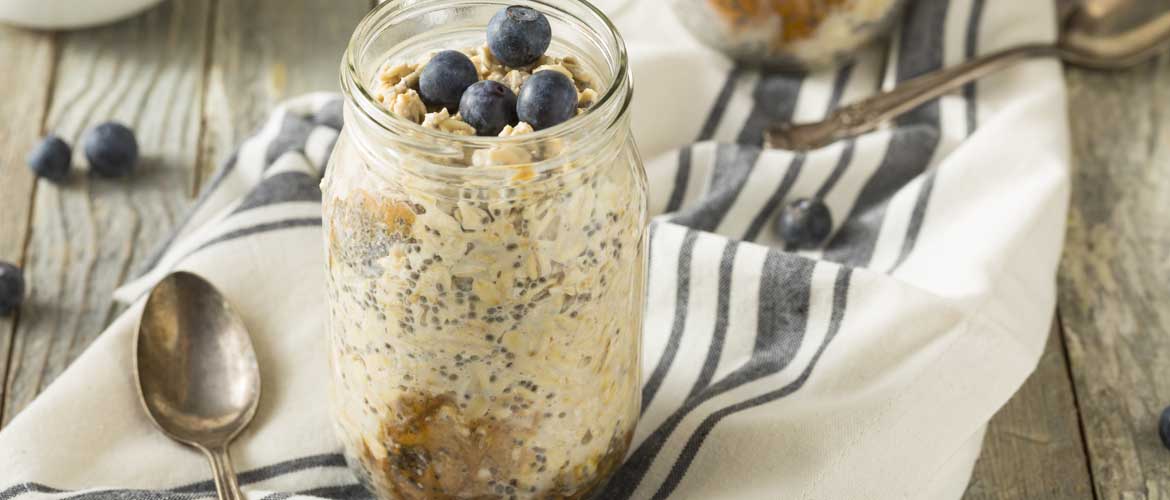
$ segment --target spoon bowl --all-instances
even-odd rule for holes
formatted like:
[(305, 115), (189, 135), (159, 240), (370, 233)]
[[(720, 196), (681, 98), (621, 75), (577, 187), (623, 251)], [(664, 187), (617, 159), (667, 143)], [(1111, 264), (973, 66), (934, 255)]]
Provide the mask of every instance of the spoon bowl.
[(249, 335), (242, 321), (221, 293), (202, 277), (186, 272), (176, 272), (161, 280), (148, 297), (138, 329), (135, 347), (135, 373), (142, 403), (153, 423), (169, 437), (203, 451), (211, 461), (220, 498), (240, 498), (227, 450), (229, 442), (246, 427), (256, 412), (260, 391), (259, 369)]
[(1170, 41), (1170, 2), (1163, 0), (1083, 0), (1079, 3), (1062, 5), (1062, 25), (1057, 45), (1061, 50), (1061, 58), (1071, 64), (1096, 69), (1111, 70), (1127, 68), (1144, 61), (1160, 53)]

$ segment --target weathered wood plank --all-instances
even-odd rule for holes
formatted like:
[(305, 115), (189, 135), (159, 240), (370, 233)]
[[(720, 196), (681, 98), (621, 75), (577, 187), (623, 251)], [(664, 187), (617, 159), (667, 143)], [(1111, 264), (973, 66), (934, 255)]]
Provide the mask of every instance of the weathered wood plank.
[(984, 446), (964, 498), (968, 500), (1076, 500), (1093, 498), (1092, 489), (1069, 372), (1058, 322), (1054, 322), (1045, 351), (1035, 372), (991, 421), (984, 440)]
[[(0, 27), (0, 59), (9, 68), (19, 68), (19, 71), (0, 71), (0, 87), (8, 97), (0, 100), (0, 144), (0, 244), (0, 260), (21, 265), (24, 261), (24, 247), (27, 237), (35, 179), (25, 164), (24, 157), (37, 140), (42, 126), (49, 87), (46, 83), (51, 81), (53, 64), (52, 34)], [(4, 383), (15, 332), (16, 317), (0, 318), (0, 426), (3, 421), (6, 387)]]
[[(142, 16), (103, 28), (60, 34), (58, 62), (47, 126), (74, 144), (88, 127), (113, 118), (136, 129), (143, 158), (136, 173), (125, 179), (103, 179), (79, 173), (62, 186), (42, 184), (36, 192), (26, 266), (33, 283), (30, 300), (36, 307), (26, 308), (17, 328), (7, 383), (5, 422), (9, 421), (51, 381), (101, 332), (119, 308), (112, 303), (111, 292), (166, 234), (189, 201), (200, 128), (200, 108), (211, 5), (209, 0), (166, 2)], [(83, 154), (75, 150), (75, 162), (84, 164)]]
[(1082, 417), (1097, 496), (1102, 500), (1167, 498), (1170, 494), (1170, 453), (1160, 443), (1156, 423), (1161, 410), (1170, 403), (1170, 237), (1170, 89), (1170, 54), (1126, 72), (1110, 73), (1075, 71), (1068, 72), (1075, 167), (1072, 206), (1060, 279), (1060, 305), (1072, 373)]
[(214, 46), (208, 77), (208, 94), (204, 115), (207, 126), (202, 144), (201, 175), (205, 178), (211, 175), (237, 145), (238, 141), (254, 131), (275, 104), (281, 100), (307, 92), (320, 90), (339, 91), (338, 74), (341, 58), (353, 29), (370, 7), (370, 0), (289, 0), (278, 2), (259, 0), (235, 0), (218, 4), (214, 32)]

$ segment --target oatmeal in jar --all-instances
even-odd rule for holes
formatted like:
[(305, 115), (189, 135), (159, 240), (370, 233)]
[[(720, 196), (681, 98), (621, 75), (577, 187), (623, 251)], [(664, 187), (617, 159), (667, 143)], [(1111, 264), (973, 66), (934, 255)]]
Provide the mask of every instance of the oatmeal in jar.
[[(453, 498), (586, 498), (600, 488), (625, 456), (639, 412), (639, 357), (646, 258), (646, 190), (644, 174), (629, 136), (627, 108), (629, 86), (617, 36), (598, 50), (608, 64), (597, 73), (577, 54), (547, 55), (546, 17), (531, 8), (513, 6), (498, 12), (488, 26), (487, 44), (374, 64), (370, 77), (343, 81), (352, 99), (351, 86), (365, 82), (369, 101), (348, 102), (346, 122), (323, 184), (330, 319), (333, 414), (350, 463), (377, 496), (394, 499)], [(497, 4), (465, 2), (472, 9), (499, 9)], [(565, 29), (602, 29), (600, 22)], [(450, 154), (433, 151), (447, 144)]]
[(672, 0), (679, 21), (700, 41), (738, 59), (802, 69), (821, 66), (848, 59), (863, 45), (886, 33), (906, 0)]

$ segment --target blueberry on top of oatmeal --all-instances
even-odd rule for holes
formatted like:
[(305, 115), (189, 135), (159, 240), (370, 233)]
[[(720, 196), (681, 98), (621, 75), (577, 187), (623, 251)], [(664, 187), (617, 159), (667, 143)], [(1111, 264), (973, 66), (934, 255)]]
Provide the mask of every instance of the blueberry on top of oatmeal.
[(506, 85), (492, 80), (484, 80), (474, 84), (465, 91), (460, 102), (460, 111), (463, 121), (475, 128), (478, 136), (495, 136), (507, 125), (517, 125), (518, 120), (516, 112), (516, 96)]
[(496, 13), (490, 21), (487, 30), (487, 41), (492, 53), (502, 62), (511, 67), (519, 67), (533, 64), (545, 53), (551, 42), (551, 27), (545, 15), (531, 8), (522, 6), (510, 6)]
[(71, 147), (58, 136), (50, 134), (44, 138), (27, 156), (26, 161), (29, 167), (37, 176), (53, 182), (62, 182), (67, 178), (71, 167)]
[(445, 50), (436, 54), (424, 67), (419, 78), (419, 93), (424, 103), (430, 106), (447, 108), (449, 112), (454, 113), (458, 110), (460, 98), (465, 90), (479, 80), (478, 72), (473, 62), (464, 54), (455, 50)]
[(89, 130), (83, 138), (83, 149), (92, 171), (106, 177), (119, 177), (127, 175), (131, 172), (137, 163), (139, 156), (139, 148), (133, 131), (124, 125), (114, 122), (105, 122)]
[[(544, 15), (530, 8), (514, 6), (497, 12), (489, 28), (485, 44), (415, 56), (413, 61), (391, 60), (383, 64), (374, 82), (374, 98), (391, 114), (427, 128), (451, 134), (510, 137), (553, 126), (585, 112), (597, 104), (599, 97), (598, 82), (585, 63), (573, 54), (558, 56), (546, 54), (552, 35)], [(468, 159), (470, 164), (479, 166), (529, 163), (546, 159), (554, 149), (509, 146), (481, 149)]]
[(1166, 407), (1159, 416), (1158, 427), (1159, 435), (1164, 446), (1170, 449), (1170, 407)]
[(520, 92), (517, 103), (517, 112), (520, 120), (529, 124), (536, 130), (547, 128), (563, 122), (576, 115), (578, 103), (578, 94), (573, 82), (570, 78), (557, 71), (539, 71), (527, 79)]

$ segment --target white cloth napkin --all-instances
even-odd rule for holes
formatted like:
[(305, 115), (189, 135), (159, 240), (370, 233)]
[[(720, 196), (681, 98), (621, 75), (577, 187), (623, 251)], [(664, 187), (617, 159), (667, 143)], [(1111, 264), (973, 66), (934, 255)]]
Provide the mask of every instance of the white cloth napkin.
[[(1029, 61), (906, 114), (889, 128), (805, 154), (760, 148), (760, 129), (775, 120), (815, 120), (831, 108), (924, 72), (1002, 47), (1054, 39), (1053, 5), (1003, 0), (923, 0), (913, 3), (891, 44), (867, 50), (853, 65), (800, 77), (745, 69), (698, 45), (678, 26), (663, 0), (633, 2), (614, 17), (628, 40), (635, 80), (634, 129), (651, 180), (654, 223), (644, 355), (645, 405), (631, 455), (602, 498), (816, 498), (958, 498), (966, 486), (988, 420), (1028, 376), (1042, 352), (1052, 313), (1069, 186), (1065, 99), (1061, 70), (1055, 61)], [(240, 147), (147, 274), (118, 291), (121, 299), (136, 301), (67, 371), (0, 433), (0, 500), (68, 497), (193, 498), (212, 491), (202, 456), (156, 433), (137, 402), (129, 357), (143, 292), (171, 269), (190, 269), (217, 284), (243, 315), (259, 355), (264, 386), (258, 417), (232, 448), (242, 484), (251, 498), (283, 498), (293, 494), (338, 498), (366, 496), (344, 464), (329, 421), (326, 390), (327, 363), (318, 177), (337, 134), (340, 104), (337, 95), (321, 94), (291, 100)], [(770, 230), (770, 218), (789, 200), (816, 195), (825, 199), (834, 217), (834, 235), (823, 251), (784, 253)]]

